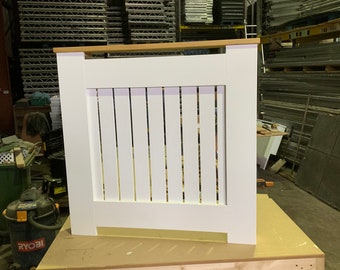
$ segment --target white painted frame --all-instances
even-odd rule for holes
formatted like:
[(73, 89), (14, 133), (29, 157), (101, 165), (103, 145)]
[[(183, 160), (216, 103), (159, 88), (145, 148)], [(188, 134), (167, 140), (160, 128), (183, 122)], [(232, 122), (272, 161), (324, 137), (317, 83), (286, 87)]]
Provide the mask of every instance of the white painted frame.
[[(199, 231), (204, 232), (228, 232), (228, 243), (256, 244), (256, 102), (257, 80), (257, 40), (252, 44), (249, 40), (245, 43), (242, 41), (225, 44), (225, 53), (209, 55), (145, 57), (141, 58), (87, 59), (84, 51), (68, 50), (55, 50), (57, 57), (62, 113), (71, 224), (72, 233), (76, 235), (97, 235), (97, 227), (112, 227)], [(219, 142), (225, 148), (224, 169), (226, 192), (226, 204), (215, 204), (166, 203), (122, 201), (111, 198), (104, 201), (101, 197), (102, 191), (98, 178), (102, 173), (97, 160), (101, 150), (98, 144), (100, 133), (90, 128), (94, 120), (92, 112), (96, 110), (88, 98), (95, 89), (120, 88), (191, 86), (210, 86), (226, 86), (225, 115), (224, 142)]]

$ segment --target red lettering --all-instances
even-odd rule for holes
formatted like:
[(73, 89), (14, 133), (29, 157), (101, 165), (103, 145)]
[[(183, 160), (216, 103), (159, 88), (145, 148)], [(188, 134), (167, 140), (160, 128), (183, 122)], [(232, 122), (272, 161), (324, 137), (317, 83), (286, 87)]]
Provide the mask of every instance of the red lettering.
[(17, 243), (17, 247), (19, 252), (30, 252), (41, 249), (45, 248), (45, 239), (43, 238), (39, 238), (41, 239), (37, 239), (29, 241), (18, 241)]

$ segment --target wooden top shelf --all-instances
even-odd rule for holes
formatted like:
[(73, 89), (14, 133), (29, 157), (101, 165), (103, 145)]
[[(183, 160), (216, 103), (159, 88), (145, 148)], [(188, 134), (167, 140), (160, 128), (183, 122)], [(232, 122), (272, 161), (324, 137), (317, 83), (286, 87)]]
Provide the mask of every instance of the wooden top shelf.
[(132, 44), (124, 45), (126, 44), (112, 45), (86, 46), (66, 47), (58, 47), (53, 49), (54, 53), (83, 52), (87, 54), (100, 53), (116, 53), (139, 52), (154, 52), (171, 50), (196, 49), (222, 48), (229, 45), (257, 44), (261, 43), (259, 38), (251, 38), (249, 39), (238, 39), (218, 40), (198, 41), (184, 42), (162, 43), (138, 44)]

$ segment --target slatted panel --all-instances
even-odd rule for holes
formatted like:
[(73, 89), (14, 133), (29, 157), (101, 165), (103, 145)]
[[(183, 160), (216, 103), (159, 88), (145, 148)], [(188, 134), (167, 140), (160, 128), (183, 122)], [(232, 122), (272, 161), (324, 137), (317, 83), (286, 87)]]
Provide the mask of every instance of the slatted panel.
[(151, 175), (152, 202), (163, 202), (167, 201), (166, 188), (165, 155), (164, 131), (163, 106), (162, 87), (156, 88), (148, 88), (148, 115), (149, 127), (150, 149)]
[(182, 87), (182, 118), (183, 140), (183, 152), (184, 174), (184, 180), (185, 202), (192, 203), (200, 203), (200, 190), (199, 186), (200, 182), (199, 174), (198, 151), (198, 134), (197, 111), (197, 87)]
[(116, 131), (115, 124), (115, 117), (113, 99), (113, 89), (98, 89), (99, 116), (100, 118), (101, 147), (103, 168), (103, 184), (105, 193), (104, 194), (106, 200), (118, 200), (119, 196), (119, 187), (117, 163)]
[(131, 106), (132, 120), (134, 151), (134, 171), (136, 194), (136, 201), (150, 201), (150, 181), (149, 162), (148, 137), (147, 114), (146, 92), (146, 88), (131, 88)]
[(169, 87), (165, 88), (164, 95), (165, 119), (166, 137), (166, 152), (167, 168), (168, 190), (168, 202), (179, 202), (183, 200), (182, 175), (181, 139), (180, 122), (180, 96), (179, 87)]
[(215, 117), (215, 86), (200, 86), (199, 89), (199, 104), (200, 144), (200, 160), (201, 182), (201, 190), (202, 203), (209, 204), (216, 204), (216, 186), (217, 188), (216, 180), (216, 151), (215, 124), (216, 126)]
[(117, 132), (118, 151), (118, 155), (119, 173), (120, 197), (122, 201), (133, 201), (135, 197), (134, 172), (133, 170), (132, 139), (130, 119), (130, 111), (129, 88), (117, 88), (113, 90), (115, 95), (114, 100), (116, 116)]
[(226, 190), (224, 164), (225, 160), (224, 145), (218, 145), (218, 141), (224, 142), (224, 88), (212, 86), (190, 87), (126, 88), (88, 90), (88, 103), (91, 114), (91, 129), (99, 129), (92, 135), (94, 141), (98, 142), (98, 148), (92, 150), (99, 169), (95, 170), (96, 177), (95, 192), (95, 197), (100, 200), (151, 202), (169, 202), (202, 204), (224, 204)]
[(216, 101), (217, 107), (216, 112), (217, 121), (216, 119), (217, 125), (217, 139), (216, 143), (217, 159), (218, 167), (217, 171), (218, 183), (218, 204), (227, 204), (227, 200), (226, 196), (227, 192), (226, 176), (225, 165), (226, 160), (225, 153), (225, 113), (225, 99), (228, 96), (225, 94), (226, 90), (224, 86), (216, 86)]

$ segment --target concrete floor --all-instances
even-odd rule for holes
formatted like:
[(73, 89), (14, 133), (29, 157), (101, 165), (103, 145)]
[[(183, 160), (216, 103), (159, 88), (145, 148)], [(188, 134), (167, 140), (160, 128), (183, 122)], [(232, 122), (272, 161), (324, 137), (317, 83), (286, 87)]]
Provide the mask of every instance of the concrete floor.
[(340, 211), (334, 209), (298, 187), (291, 181), (276, 174), (258, 169), (258, 178), (263, 178), (267, 181), (274, 181), (274, 187), (258, 187), (258, 193), (262, 193), (266, 194), (276, 202), (286, 213), (325, 254), (326, 261), (325, 270), (340, 270)]

